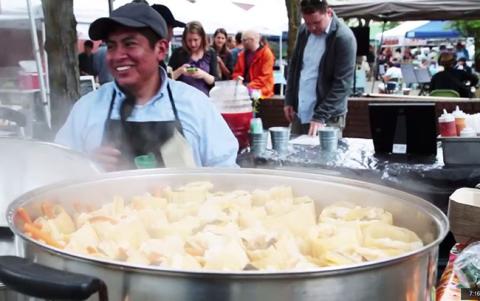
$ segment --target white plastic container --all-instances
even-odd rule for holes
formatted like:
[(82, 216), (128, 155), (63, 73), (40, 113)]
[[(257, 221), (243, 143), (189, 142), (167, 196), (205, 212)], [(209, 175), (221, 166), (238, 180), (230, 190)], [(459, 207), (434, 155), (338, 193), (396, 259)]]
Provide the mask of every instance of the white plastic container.
[(210, 97), (237, 139), (241, 150), (249, 146), (249, 141), (250, 121), (253, 117), (253, 108), (247, 88), (238, 81), (232, 80), (230, 81), (220, 81), (216, 82), (215, 86), (210, 92)]
[(230, 113), (249, 112), (253, 112), (252, 102), (248, 90), (244, 85), (239, 82), (235, 80), (231, 80), (227, 81), (219, 81), (215, 83), (215, 87), (212, 88), (210, 92), (210, 97), (216, 106), (218, 110), (222, 113)]
[(476, 133), (473, 129), (469, 127), (465, 127), (465, 129), (464, 127), (460, 133), (460, 137), (476, 137)]

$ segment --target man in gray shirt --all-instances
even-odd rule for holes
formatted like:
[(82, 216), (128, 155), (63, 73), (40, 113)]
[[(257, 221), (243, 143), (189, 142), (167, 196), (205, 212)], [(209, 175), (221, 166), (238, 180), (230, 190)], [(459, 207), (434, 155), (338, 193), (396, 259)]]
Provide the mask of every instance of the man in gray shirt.
[(105, 60), (107, 50), (107, 46), (105, 42), (102, 42), (102, 43), (98, 49), (97, 52), (94, 53), (93, 58), (93, 67), (94, 73), (97, 77), (100, 84), (101, 85), (108, 82), (113, 81), (113, 78), (107, 65), (106, 58)]
[(353, 32), (340, 20), (336, 16), (325, 0), (302, 0), (300, 3), (302, 16), (305, 21), (300, 27), (295, 48), (289, 66), (284, 111), (286, 119), (292, 123), (292, 132), (296, 134), (303, 134), (316, 135), (318, 130), (326, 125), (339, 128), (341, 132), (345, 126), (345, 118), (347, 111), (347, 98), (350, 94), (353, 80), (356, 56), (356, 42)]

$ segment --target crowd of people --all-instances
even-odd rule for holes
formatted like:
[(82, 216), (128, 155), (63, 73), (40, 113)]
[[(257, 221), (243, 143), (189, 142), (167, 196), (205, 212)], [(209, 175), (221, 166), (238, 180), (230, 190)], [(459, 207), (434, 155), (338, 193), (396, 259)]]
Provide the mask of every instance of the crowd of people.
[[(167, 40), (171, 41), (173, 37), (173, 28), (178, 27), (184, 28), (182, 36), (181, 46), (174, 49), (173, 53), (165, 60), (164, 66), (169, 72), (171, 78), (184, 82), (195, 87), (203, 92), (208, 96), (210, 90), (214, 85), (216, 81), (227, 80), (240, 80), (247, 86), (250, 92), (258, 92), (259, 97), (266, 98), (273, 95), (274, 85), (274, 67), (275, 57), (266, 40), (262, 40), (260, 33), (253, 30), (247, 30), (243, 32), (239, 32), (234, 36), (229, 35), (224, 28), (218, 28), (210, 37), (205, 31), (201, 23), (197, 21), (193, 21), (186, 24), (175, 19), (169, 8), (160, 4), (155, 4), (151, 7), (160, 14), (167, 24), (168, 30)], [(93, 52), (94, 44), (91, 40), (84, 41), (84, 51), (79, 54), (79, 69), (81, 75), (94, 75), (100, 85), (113, 80), (110, 74), (106, 74), (108, 70), (105, 61), (106, 44), (102, 43), (96, 52)]]
[[(245, 85), (252, 94), (266, 99), (274, 94), (274, 55), (267, 42), (257, 30), (246, 30), (231, 37), (223, 28), (218, 28), (210, 38), (199, 21), (184, 23), (176, 20), (167, 6), (157, 4), (151, 7), (145, 3), (129, 3), (113, 11), (109, 17), (97, 19), (90, 25), (89, 33), (91, 40), (103, 42), (95, 53), (90, 41), (85, 42), (85, 53), (81, 54), (81, 73), (95, 75), (101, 85), (97, 90), (85, 95), (76, 102), (65, 123), (56, 136), (56, 142), (89, 154), (107, 170), (116, 170), (134, 167), (139, 157), (152, 154), (159, 166), (165, 166), (167, 159), (165, 149), (174, 149), (174, 155), (197, 166), (234, 166), (238, 148), (238, 141), (209, 98), (210, 89), (220, 80), (235, 80)], [(351, 92), (356, 58), (356, 41), (352, 31), (334, 12), (325, 0), (300, 0), (300, 10), (305, 23), (301, 25), (288, 70), (284, 110), (285, 117), (291, 124), (292, 133), (315, 135), (320, 128), (328, 126), (337, 128), (341, 136), (347, 112), (347, 99)], [(168, 53), (175, 26), (183, 28), (181, 46)], [(101, 70), (109, 71), (111, 78), (103, 78)]]
[(480, 64), (476, 62), (473, 54), (467, 48), (464, 42), (459, 41), (455, 44), (448, 43), (430, 47), (385, 47), (381, 48), (376, 58), (374, 46), (370, 46), (369, 54), (362, 60), (368, 63), (366, 68), (361, 69), (366, 72), (368, 81), (375, 79), (381, 81), (379, 88), (379, 92), (386, 92), (388, 82), (401, 82), (404, 80), (401, 68), (402, 63), (406, 65), (410, 64), (417, 69), (423, 69), (428, 71), (428, 75), (431, 79), (429, 86), (429, 91), (440, 90), (454, 90), (462, 97), (473, 97), (472, 88), (475, 88), (478, 83), (478, 75)]

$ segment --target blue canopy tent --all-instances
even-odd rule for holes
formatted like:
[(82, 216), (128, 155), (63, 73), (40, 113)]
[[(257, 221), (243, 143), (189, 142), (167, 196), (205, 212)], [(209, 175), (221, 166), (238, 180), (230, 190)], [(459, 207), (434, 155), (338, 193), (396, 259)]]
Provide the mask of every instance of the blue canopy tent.
[(447, 21), (431, 21), (423, 25), (410, 31), (406, 32), (405, 37), (412, 39), (425, 39), (446, 38), (457, 38), (461, 36), (460, 32), (453, 28), (451, 22)]

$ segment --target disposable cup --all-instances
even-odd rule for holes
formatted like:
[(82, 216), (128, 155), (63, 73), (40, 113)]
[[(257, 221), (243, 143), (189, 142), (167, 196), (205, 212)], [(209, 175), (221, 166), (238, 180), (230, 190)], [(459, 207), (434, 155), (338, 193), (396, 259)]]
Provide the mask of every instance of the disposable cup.
[(338, 146), (338, 131), (336, 128), (332, 127), (325, 127), (320, 129), (319, 128), (318, 134), (320, 142), (320, 147), (322, 151), (333, 152), (331, 151), (336, 151)]
[(255, 155), (260, 155), (265, 152), (267, 145), (268, 136), (268, 132), (267, 131), (263, 131), (260, 133), (250, 133), (250, 148), (251, 152)]
[(154, 154), (152, 153), (148, 153), (150, 154), (138, 156), (134, 158), (134, 162), (137, 168), (140, 169), (156, 168), (158, 165), (157, 161)]
[(290, 136), (290, 129), (287, 127), (270, 127), (269, 130), (271, 138), (272, 146), (273, 149), (282, 154), (286, 153), (288, 150), (288, 143)]

